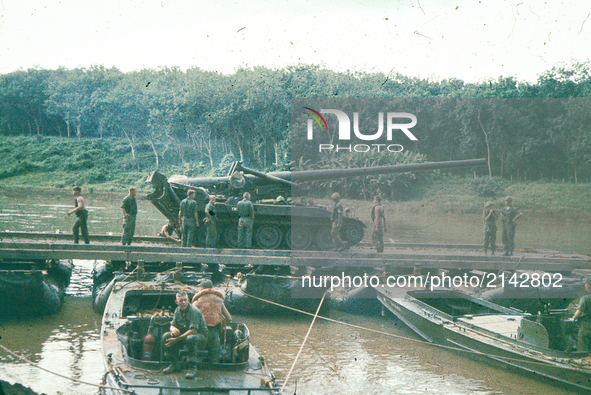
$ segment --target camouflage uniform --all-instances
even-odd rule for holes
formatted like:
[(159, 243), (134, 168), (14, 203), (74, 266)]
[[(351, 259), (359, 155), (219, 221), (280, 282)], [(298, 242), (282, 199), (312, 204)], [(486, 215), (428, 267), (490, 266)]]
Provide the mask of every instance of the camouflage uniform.
[(217, 236), (215, 205), (210, 202), (205, 206), (205, 217), (206, 233), (206, 237), (205, 248), (215, 248)]
[[(204, 317), (197, 307), (189, 304), (183, 313), (178, 306), (174, 313), (174, 317), (171, 325), (179, 329), (181, 335), (192, 328), (197, 329), (197, 334), (188, 335), (185, 341), (180, 341), (169, 347), (165, 347), (165, 354), (172, 362), (177, 362), (179, 355), (179, 351), (183, 344), (187, 344), (189, 349), (187, 357), (187, 361), (191, 364), (197, 363), (198, 355), (198, 350), (204, 350), (205, 348), (208, 335), (208, 329)], [(164, 344), (168, 338), (172, 337), (171, 332), (166, 332), (162, 337)]]
[(239, 217), (238, 234), (238, 246), (242, 248), (251, 248), (252, 244), (252, 234), (253, 226), (254, 208), (252, 202), (246, 199), (244, 199), (238, 203), (237, 208)]
[(582, 313), (578, 320), (579, 324), (578, 339), (577, 351), (583, 351), (588, 352), (591, 341), (591, 292), (581, 298), (580, 303), (578, 308)]
[(339, 199), (334, 204), (331, 216), (332, 225), (331, 232), (333, 243), (334, 250), (341, 251), (346, 247), (340, 237), (340, 232), (342, 225), (343, 206)]
[[(496, 237), (497, 229), (496, 220), (498, 217), (497, 211), (493, 209), (491, 214), (489, 218), (485, 220), (484, 227), (484, 247), (485, 255), (489, 247), (494, 256), (494, 254), (496, 247)], [(488, 204), (483, 212), (483, 220), (489, 215)]]
[(195, 214), (197, 210), (197, 203), (192, 197), (187, 197), (182, 201), (180, 206), (180, 210), (182, 214), (182, 222), (181, 247), (189, 247), (193, 246), (193, 242), (197, 227), (197, 223), (195, 218)]
[(512, 206), (509, 207), (505, 206), (501, 212), (503, 225), (502, 240), (505, 250), (506, 254), (512, 254), (515, 246), (514, 241), (515, 234), (516, 224), (513, 220), (519, 213), (520, 215), (520, 210)]
[(122, 201), (121, 209), (122, 207), (127, 214), (124, 218), (123, 227), (123, 232), (122, 236), (121, 241), (123, 245), (130, 245), (135, 232), (135, 227), (137, 212), (137, 203), (135, 197), (128, 195)]

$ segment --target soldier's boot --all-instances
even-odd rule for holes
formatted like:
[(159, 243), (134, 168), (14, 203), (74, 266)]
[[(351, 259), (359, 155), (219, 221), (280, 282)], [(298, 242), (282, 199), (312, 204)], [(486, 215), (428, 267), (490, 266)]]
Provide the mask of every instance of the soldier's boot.
[(504, 256), (509, 256), (509, 252), (507, 249), (503, 255)]
[(488, 251), (485, 247), (484, 252), (484, 254), (487, 255), (487, 251)]
[(491, 250), (491, 255), (495, 256), (493, 255), (495, 255), (495, 250)]
[(168, 367), (164, 368), (162, 372), (166, 374), (179, 372), (178, 371), (180, 370), (180, 365), (177, 363), (171, 363)]
[(185, 376), (186, 379), (194, 379), (197, 375), (197, 368), (195, 364), (191, 365)]
[(510, 254), (512, 257), (513, 253), (513, 251), (512, 248), (509, 252), (509, 256)]

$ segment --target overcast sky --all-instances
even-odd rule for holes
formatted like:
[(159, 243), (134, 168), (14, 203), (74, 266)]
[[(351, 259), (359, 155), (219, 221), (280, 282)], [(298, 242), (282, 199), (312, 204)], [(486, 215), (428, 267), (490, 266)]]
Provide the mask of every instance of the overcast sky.
[(0, 74), (36, 66), (53, 69), (62, 66), (71, 68), (95, 65), (114, 66), (123, 71), (164, 66), (195, 67), (229, 73), (241, 66), (263, 66), (277, 68), (299, 63), (319, 64), (331, 69), (393, 72), (435, 79), (455, 77), (468, 81), (480, 81), (501, 76), (513, 76), (520, 80), (535, 81), (538, 74), (558, 64), (589, 60), (591, 50), (591, 0), (566, 1), (436, 0), (305, 1), (153, 0), (0, 0)]

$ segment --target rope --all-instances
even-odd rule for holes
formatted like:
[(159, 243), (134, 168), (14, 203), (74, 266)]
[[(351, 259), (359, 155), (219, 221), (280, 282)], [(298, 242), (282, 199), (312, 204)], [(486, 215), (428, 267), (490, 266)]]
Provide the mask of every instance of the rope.
[(298, 359), (304, 347), (313, 326), (326, 296), (326, 291), (322, 297), (312, 321), (309, 327), (306, 335), (302, 343), (293, 363), (280, 390), (280, 393), (284, 393), (283, 392)]
[[(96, 387), (102, 389), (108, 389), (117, 390), (125, 392), (131, 393), (132, 391), (120, 388), (112, 387), (100, 384), (95, 384), (82, 381), (77, 379), (71, 378), (44, 368), (21, 356), (12, 351), (4, 346), (0, 344), (0, 347), (8, 353), (14, 356), (30, 365), (53, 375), (66, 379), (70, 381), (79, 383), (85, 385)], [(109, 372), (104, 375), (106, 376)]]
[[(489, 354), (473, 350), (467, 350), (435, 343), (428, 342), (423, 340), (419, 340), (377, 330), (356, 325), (330, 318), (318, 315), (318, 311), (314, 314), (298, 309), (260, 298), (250, 294), (244, 293), (246, 296), (274, 305), (303, 314), (316, 317), (331, 322), (350, 327), (403, 340), (444, 349), (482, 356), (498, 359), (508, 362), (513, 361), (526, 362), (529, 364), (536, 364), (544, 366), (548, 366), (548, 363), (535, 361), (526, 361), (522, 359), (501, 356), (493, 354)], [(570, 360), (561, 359), (556, 361), (555, 357), (550, 357), (552, 362), (561, 363), (571, 363)], [(471, 332), (473, 331), (466, 327), (466, 331), (470, 330)]]

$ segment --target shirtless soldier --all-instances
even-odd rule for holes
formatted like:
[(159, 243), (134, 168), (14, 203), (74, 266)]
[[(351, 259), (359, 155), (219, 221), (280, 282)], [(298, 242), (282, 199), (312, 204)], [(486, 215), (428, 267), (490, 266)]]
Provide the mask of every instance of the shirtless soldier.
[(85, 207), (85, 202), (84, 198), (80, 195), (81, 191), (81, 187), (75, 186), (72, 191), (75, 198), (75, 208), (67, 213), (68, 217), (75, 212), (77, 219), (73, 227), (74, 243), (79, 244), (79, 232), (81, 231), (85, 244), (89, 244), (89, 237), (87, 225), (88, 217), (88, 212)]

